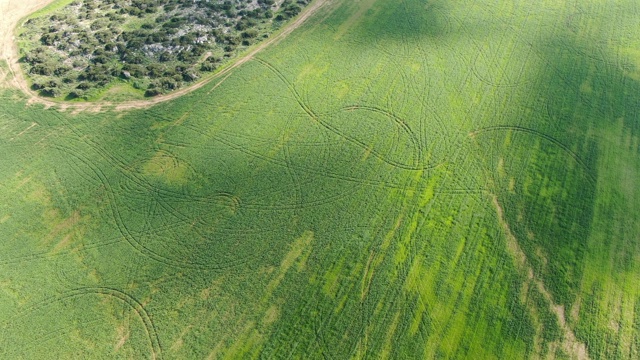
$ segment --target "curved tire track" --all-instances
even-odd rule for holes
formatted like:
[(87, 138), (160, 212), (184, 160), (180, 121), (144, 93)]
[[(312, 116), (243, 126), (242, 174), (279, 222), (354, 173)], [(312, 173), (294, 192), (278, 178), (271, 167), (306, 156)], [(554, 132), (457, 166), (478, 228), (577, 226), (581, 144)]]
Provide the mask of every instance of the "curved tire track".
[(509, 131), (520, 132), (536, 136), (551, 143), (559, 148), (567, 154), (579, 165), (583, 168), (588, 178), (592, 183), (596, 183), (596, 179), (592, 173), (591, 169), (587, 165), (582, 158), (562, 142), (551, 136), (536, 130), (526, 127), (506, 125), (501, 125), (497, 126), (492, 126), (479, 129), (468, 134), (472, 138), (482, 133), (498, 131)]

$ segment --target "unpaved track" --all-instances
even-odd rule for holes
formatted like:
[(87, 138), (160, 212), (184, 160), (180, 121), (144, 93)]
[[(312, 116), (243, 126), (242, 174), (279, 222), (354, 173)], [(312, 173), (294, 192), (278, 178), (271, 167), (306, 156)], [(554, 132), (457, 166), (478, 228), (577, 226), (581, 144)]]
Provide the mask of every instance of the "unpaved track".
[(585, 344), (579, 341), (576, 337), (574, 332), (566, 321), (565, 311), (564, 306), (556, 304), (541, 278), (536, 276), (530, 264), (528, 263), (526, 255), (521, 248), (517, 239), (510, 229), (505, 217), (503, 208), (500, 204), (496, 195), (492, 195), (492, 199), (499, 221), (505, 232), (507, 243), (507, 249), (513, 258), (518, 269), (527, 275), (527, 282), (532, 282), (548, 302), (550, 307), (549, 310), (556, 316), (564, 337), (562, 344), (564, 350), (572, 359), (581, 360), (589, 360), (589, 356)]
[[(15, 72), (15, 69), (19, 69), (17, 62), (18, 57), (17, 50), (14, 45), (13, 30), (16, 26), (18, 21), (25, 16), (45, 6), (54, 0), (0, 0), (0, 58), (8, 63), (10, 67), (9, 72)], [(8, 84), (14, 86), (22, 88), (24, 81), (21, 74), (18, 75), (19, 79), (6, 73), (5, 69), (0, 69), (0, 85)]]
[(246, 54), (238, 58), (230, 65), (215, 75), (193, 85), (168, 94), (155, 97), (148, 100), (138, 100), (115, 103), (102, 101), (82, 103), (68, 103), (51, 101), (41, 97), (29, 89), (28, 84), (20, 68), (18, 52), (14, 39), (13, 31), (20, 19), (54, 1), (52, 0), (0, 0), (0, 58), (6, 61), (9, 66), (9, 75), (0, 69), (0, 86), (8, 85), (21, 90), (28, 96), (28, 103), (39, 103), (49, 107), (56, 107), (62, 110), (83, 111), (99, 111), (104, 108), (112, 108), (118, 111), (146, 108), (164, 101), (171, 100), (198, 89), (216, 79), (222, 78), (241, 65), (252, 59), (256, 54), (265, 48), (281, 40), (301, 25), (313, 14), (330, 0), (316, 0), (306, 7), (300, 15), (275, 36), (268, 39), (261, 43)]

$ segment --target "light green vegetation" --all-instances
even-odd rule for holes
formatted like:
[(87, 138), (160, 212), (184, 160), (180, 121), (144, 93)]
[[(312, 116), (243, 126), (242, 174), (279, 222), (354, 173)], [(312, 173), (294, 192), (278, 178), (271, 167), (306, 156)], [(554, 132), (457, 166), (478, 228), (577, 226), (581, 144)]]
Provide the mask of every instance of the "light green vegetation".
[(0, 103), (0, 235), (0, 358), (73, 357), (260, 358), (560, 358), (631, 359), (640, 357), (640, 185), (640, 55), (639, 24), (640, 4), (632, 0), (563, 2), (363, 0), (330, 2), (293, 34), (237, 69), (221, 84), (212, 83), (179, 99), (141, 111), (73, 114), (26, 105), (19, 94), (4, 89)]

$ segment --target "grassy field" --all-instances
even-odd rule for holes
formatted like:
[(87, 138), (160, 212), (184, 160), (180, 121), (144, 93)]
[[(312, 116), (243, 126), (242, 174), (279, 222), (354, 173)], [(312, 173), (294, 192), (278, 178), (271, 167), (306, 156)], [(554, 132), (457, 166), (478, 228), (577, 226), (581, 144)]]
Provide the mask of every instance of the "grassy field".
[(559, 2), (377, 0), (335, 1), (326, 4), (304, 25), (227, 76), (178, 99), (143, 110), (70, 113), (26, 104), (23, 94), (0, 88), (0, 274), (0, 357), (5, 358), (385, 358), (563, 358), (634, 359), (640, 357), (640, 106), (639, 3), (630, 0)]

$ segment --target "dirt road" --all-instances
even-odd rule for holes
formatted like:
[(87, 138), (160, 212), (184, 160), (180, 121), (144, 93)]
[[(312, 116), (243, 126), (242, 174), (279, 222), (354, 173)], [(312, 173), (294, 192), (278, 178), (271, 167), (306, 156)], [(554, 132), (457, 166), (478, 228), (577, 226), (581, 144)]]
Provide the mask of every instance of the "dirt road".
[(21, 74), (10, 76), (18, 67), (17, 61), (18, 57), (17, 50), (14, 45), (13, 30), (21, 18), (45, 6), (54, 0), (0, 0), (0, 59), (5, 60), (9, 65), (9, 74), (5, 69), (0, 69), (0, 86), (9, 85), (22, 88), (25, 83)]
[(99, 111), (104, 108), (112, 108), (117, 111), (121, 111), (133, 109), (146, 108), (158, 103), (174, 99), (200, 88), (208, 83), (217, 79), (223, 78), (236, 68), (248, 61), (265, 48), (281, 40), (301, 25), (313, 14), (330, 0), (316, 0), (306, 7), (301, 14), (276, 35), (264, 41), (250, 51), (237, 59), (230, 65), (215, 75), (193, 85), (168, 94), (155, 97), (148, 100), (139, 100), (116, 103), (108, 102), (64, 103), (52, 101), (38, 96), (28, 88), (28, 84), (20, 68), (18, 51), (14, 41), (13, 29), (17, 26), (20, 19), (52, 2), (54, 0), (0, 0), (0, 46), (0, 59), (5, 60), (9, 66), (8, 73), (0, 68), (0, 86), (10, 86), (22, 90), (29, 98), (28, 103), (39, 103), (49, 107), (56, 107), (62, 110), (83, 111)]

